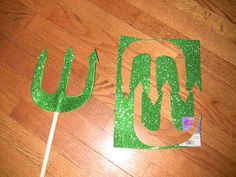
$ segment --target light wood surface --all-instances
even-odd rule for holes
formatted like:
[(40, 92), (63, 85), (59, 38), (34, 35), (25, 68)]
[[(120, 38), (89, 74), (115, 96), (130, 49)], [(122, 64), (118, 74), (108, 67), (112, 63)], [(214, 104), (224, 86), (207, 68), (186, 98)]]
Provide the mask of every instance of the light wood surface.
[[(97, 49), (99, 60), (97, 67), (95, 86), (92, 98), (81, 109), (68, 113), (60, 114), (47, 170), (46, 176), (50, 177), (111, 176), (123, 177), (127, 176), (150, 177), (232, 177), (236, 175), (236, 120), (236, 5), (235, 1), (211, 0), (212, 1), (194, 0), (167, 1), (161, 0), (40, 0), (0, 0), (0, 177), (32, 177), (39, 176), (41, 165), (53, 114), (45, 112), (35, 105), (31, 98), (31, 83), (38, 56), (43, 49), (47, 48), (48, 56), (43, 81), (43, 89), (51, 94), (56, 90), (63, 65), (63, 54), (69, 47), (73, 48), (76, 58), (73, 64), (67, 95), (77, 95), (83, 91), (88, 67), (87, 58), (93, 49)], [(203, 114), (202, 127), (202, 147), (198, 148), (159, 151), (155, 150), (137, 150), (113, 148), (113, 138), (117, 50), (119, 39), (121, 35), (144, 38), (158, 38), (197, 39), (201, 41), (201, 67), (203, 86), (202, 94), (194, 87), (195, 100), (196, 120), (200, 119), (199, 114)], [(185, 67), (182, 54), (176, 47), (167, 43), (152, 42), (148, 45), (142, 43), (133, 45), (124, 53), (123, 80), (125, 93), (129, 93), (129, 84), (132, 59), (138, 53), (148, 51), (151, 55), (153, 60), (151, 66), (151, 91), (150, 96), (152, 101), (156, 101), (155, 74), (154, 57), (165, 54), (176, 58), (178, 68), (182, 97), (186, 99), (185, 80)], [(189, 137), (189, 133), (181, 134), (173, 128), (173, 124), (170, 119), (169, 86), (165, 85), (163, 90), (165, 95), (162, 107), (161, 128), (158, 132), (153, 133), (145, 131), (140, 123), (140, 87), (136, 90), (135, 117), (135, 125), (138, 134), (143, 141), (156, 145), (182, 142)]]

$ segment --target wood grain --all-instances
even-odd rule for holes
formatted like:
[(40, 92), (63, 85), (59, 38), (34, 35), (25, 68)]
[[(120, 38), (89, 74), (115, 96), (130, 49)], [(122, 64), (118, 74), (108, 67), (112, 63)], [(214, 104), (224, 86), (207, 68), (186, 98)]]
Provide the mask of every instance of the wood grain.
[[(42, 110), (32, 102), (30, 88), (32, 79), (38, 56), (43, 49), (47, 48), (48, 58), (46, 63), (43, 81), (43, 89), (50, 93), (55, 93), (63, 66), (63, 54), (69, 47), (73, 48), (76, 58), (73, 63), (67, 95), (77, 95), (83, 91), (87, 74), (88, 66), (87, 58), (95, 47), (100, 58), (97, 68), (95, 85), (92, 98), (80, 109), (73, 112), (60, 114), (46, 176), (55, 177), (103, 176), (179, 177), (232, 177), (236, 175), (236, 120), (236, 27), (236, 5), (234, 1), (213, 0), (209, 1), (195, 0), (166, 1), (161, 0), (57, 0), (1, 0), (0, 5), (0, 133), (0, 177), (29, 177), (38, 176), (51, 123), (52, 114)], [(202, 131), (202, 147), (198, 148), (158, 151), (150, 151), (113, 148), (113, 141), (117, 49), (119, 41), (121, 35), (144, 38), (200, 39), (201, 43), (201, 66), (203, 86), (203, 90), (201, 94), (198, 89), (194, 88), (196, 112), (203, 114)], [(185, 68), (181, 51), (174, 46), (167, 43), (160, 42), (147, 45), (143, 43), (137, 43), (129, 47), (124, 54), (122, 73), (125, 94), (128, 95), (132, 58), (139, 53), (144, 52), (150, 53), (152, 58), (151, 73), (151, 100), (155, 101), (157, 96), (155, 82), (154, 62), (156, 56), (165, 54), (174, 57), (178, 63), (178, 68), (181, 90), (180, 95), (185, 99), (187, 95), (185, 88)], [(145, 130), (140, 122), (141, 89), (137, 89), (135, 107), (135, 125), (138, 134), (144, 142), (152, 144), (169, 144), (183, 141), (189, 137), (188, 133), (180, 135), (173, 127), (170, 117), (168, 96), (170, 92), (169, 86), (165, 85), (163, 89), (165, 97), (162, 108), (161, 127), (159, 132), (152, 133)]]

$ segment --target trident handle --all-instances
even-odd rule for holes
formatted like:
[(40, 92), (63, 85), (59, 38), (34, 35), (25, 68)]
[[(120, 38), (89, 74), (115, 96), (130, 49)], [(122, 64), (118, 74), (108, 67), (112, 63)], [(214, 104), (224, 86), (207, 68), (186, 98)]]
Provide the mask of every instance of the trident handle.
[(40, 177), (44, 177), (45, 175), (46, 170), (49, 157), (49, 156), (51, 149), (52, 144), (54, 136), (54, 134), (58, 118), (59, 112), (55, 112), (53, 118), (53, 120), (51, 126), (49, 135), (46, 147), (44, 158), (40, 174)]

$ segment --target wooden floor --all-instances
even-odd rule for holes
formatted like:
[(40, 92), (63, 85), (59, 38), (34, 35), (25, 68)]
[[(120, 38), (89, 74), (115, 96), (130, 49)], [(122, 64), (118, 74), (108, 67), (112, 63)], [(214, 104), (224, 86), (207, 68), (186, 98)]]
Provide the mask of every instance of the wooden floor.
[[(180, 177), (223, 177), (236, 176), (236, 77), (236, 3), (232, 1), (214, 0), (209, 1), (195, 0), (166, 1), (162, 0), (40, 0), (0, 0), (0, 177), (32, 177), (39, 176), (43, 156), (53, 114), (45, 112), (35, 105), (31, 98), (31, 83), (38, 56), (43, 49), (47, 48), (48, 55), (43, 82), (43, 89), (51, 94), (56, 90), (63, 65), (63, 55), (69, 47), (73, 48), (76, 58), (73, 64), (67, 95), (78, 95), (84, 88), (88, 65), (87, 58), (94, 48), (98, 50), (99, 61), (97, 68), (95, 86), (92, 98), (81, 109), (68, 113), (60, 114), (47, 171), (47, 177), (105, 176)], [(144, 38), (158, 38), (197, 39), (201, 41), (201, 66), (203, 86), (203, 93), (195, 89), (196, 110), (203, 115), (202, 128), (202, 148), (167, 150), (137, 150), (113, 148), (113, 130), (115, 103), (115, 92), (117, 49), (119, 41), (121, 35)], [(132, 54), (137, 54), (144, 49), (150, 50), (154, 55), (167, 54), (176, 58), (180, 58), (178, 70), (180, 76), (181, 90), (181, 95), (186, 98), (186, 93), (184, 89), (184, 65), (181, 52), (169, 44), (156, 42), (148, 45), (142, 43), (130, 48), (124, 56), (123, 81), (125, 85), (124, 90), (128, 93)], [(181, 141), (189, 135), (182, 136), (174, 131), (170, 116), (168, 97), (170, 92), (168, 85), (165, 85), (165, 100), (162, 107), (161, 129), (159, 133), (139, 132), (145, 142), (158, 145)], [(151, 99), (156, 100), (154, 65), (152, 69), (151, 88)], [(136, 108), (135, 124), (143, 130), (139, 122), (140, 108)], [(140, 102), (138, 91), (137, 101)]]

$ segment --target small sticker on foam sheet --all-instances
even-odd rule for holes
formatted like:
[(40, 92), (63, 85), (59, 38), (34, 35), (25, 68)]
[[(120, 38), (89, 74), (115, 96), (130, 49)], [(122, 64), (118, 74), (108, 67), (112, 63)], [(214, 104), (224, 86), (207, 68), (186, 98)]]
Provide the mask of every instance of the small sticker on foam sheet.
[[(191, 147), (200, 147), (201, 145), (201, 123), (202, 119), (200, 116), (200, 120), (197, 128), (195, 133), (185, 142), (180, 144), (180, 146)], [(183, 131), (187, 131), (191, 129), (193, 127), (194, 119), (193, 117), (185, 117), (183, 118), (182, 119), (182, 123)]]

